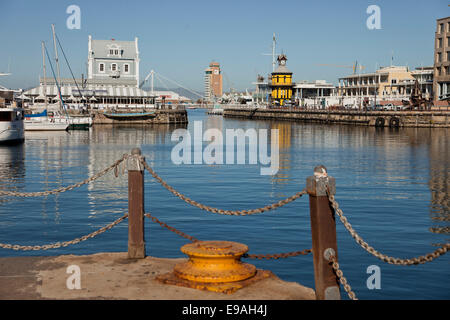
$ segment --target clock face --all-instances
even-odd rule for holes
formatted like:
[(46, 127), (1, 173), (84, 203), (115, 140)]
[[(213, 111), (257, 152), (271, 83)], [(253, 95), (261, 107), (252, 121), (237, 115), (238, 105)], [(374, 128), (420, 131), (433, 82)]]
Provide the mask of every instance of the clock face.
[(218, 70), (214, 70), (214, 74), (217, 74), (215, 75), (219, 74), (219, 71)]
[(286, 60), (282, 60), (281, 59), (280, 64), (284, 66), (286, 64)]

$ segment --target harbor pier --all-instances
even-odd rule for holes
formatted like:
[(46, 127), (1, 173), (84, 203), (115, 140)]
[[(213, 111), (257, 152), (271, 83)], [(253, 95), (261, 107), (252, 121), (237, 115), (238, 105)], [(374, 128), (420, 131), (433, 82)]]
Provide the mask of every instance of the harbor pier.
[(223, 113), (224, 117), (260, 120), (276, 120), (302, 122), (320, 123), (329, 124), (340, 124), (381, 127), (412, 127), (435, 128), (450, 128), (450, 111), (392, 111), (328, 110), (312, 110), (296, 108), (270, 108), (266, 109), (260, 108), (250, 108), (225, 108)]

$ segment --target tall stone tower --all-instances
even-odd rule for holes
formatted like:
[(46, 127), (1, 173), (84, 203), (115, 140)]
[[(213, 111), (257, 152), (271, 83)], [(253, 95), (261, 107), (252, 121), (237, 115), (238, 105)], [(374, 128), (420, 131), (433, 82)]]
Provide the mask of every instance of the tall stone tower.
[(205, 91), (204, 96), (207, 101), (213, 101), (214, 98), (221, 97), (223, 93), (223, 88), (222, 75), (219, 62), (211, 62), (209, 66), (205, 71)]

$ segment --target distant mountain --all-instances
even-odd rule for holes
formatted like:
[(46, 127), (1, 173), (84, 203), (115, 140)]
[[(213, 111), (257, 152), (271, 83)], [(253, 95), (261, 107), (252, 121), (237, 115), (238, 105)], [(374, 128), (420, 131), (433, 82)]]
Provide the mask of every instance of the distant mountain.
[[(195, 92), (201, 96), (199, 96), (187, 90), (180, 87), (176, 88), (168, 88), (170, 89), (158, 87), (154, 87), (154, 90), (157, 91), (172, 91), (180, 95), (188, 98), (194, 102), (201, 98), (199, 97), (202, 96), (203, 96), (203, 92), (199, 92), (194, 90), (191, 91)], [(150, 87), (144, 87), (141, 89), (148, 91), (150, 91)]]

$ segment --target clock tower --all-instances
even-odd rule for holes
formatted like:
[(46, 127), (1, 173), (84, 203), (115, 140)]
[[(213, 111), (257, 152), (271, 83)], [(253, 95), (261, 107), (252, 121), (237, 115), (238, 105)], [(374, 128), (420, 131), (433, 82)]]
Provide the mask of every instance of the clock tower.
[(275, 71), (271, 73), (271, 100), (273, 104), (281, 106), (285, 105), (287, 99), (290, 101), (292, 97), (293, 87), (292, 77), (293, 73), (286, 68), (286, 64), (287, 58), (285, 54), (280, 54), (277, 59), (278, 63), (278, 67)]

